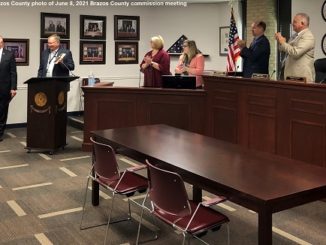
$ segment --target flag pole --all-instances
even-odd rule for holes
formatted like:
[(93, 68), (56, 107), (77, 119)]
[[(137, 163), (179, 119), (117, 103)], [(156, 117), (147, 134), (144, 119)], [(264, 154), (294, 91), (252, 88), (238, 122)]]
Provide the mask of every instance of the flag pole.
[(239, 39), (237, 27), (234, 16), (233, 7), (231, 7), (230, 27), (229, 33), (228, 46), (227, 65), (227, 75), (230, 71), (231, 72), (235, 75), (237, 71), (237, 64), (236, 66), (237, 61), (240, 56), (240, 49), (238, 45), (238, 41)]

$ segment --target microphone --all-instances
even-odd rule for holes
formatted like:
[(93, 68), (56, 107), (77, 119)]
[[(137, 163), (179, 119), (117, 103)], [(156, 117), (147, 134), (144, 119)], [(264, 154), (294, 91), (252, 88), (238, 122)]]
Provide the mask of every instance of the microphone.
[(274, 68), (273, 72), (269, 75), (270, 80), (275, 73), (276, 71)]
[(236, 66), (235, 70), (235, 74), (234, 74), (236, 77), (239, 69), (239, 66)]
[(63, 61), (63, 59), (66, 55), (66, 53), (64, 53), (60, 54), (57, 58), (56, 57), (55, 64), (59, 64), (59, 63), (63, 64), (65, 68), (69, 71), (69, 76), (75, 76), (74, 74)]
[(234, 76), (237, 76), (237, 72), (239, 68), (239, 66), (237, 66), (235, 67)]
[(63, 53), (58, 56), (56, 58), (54, 63), (57, 64), (61, 61), (63, 60), (63, 59), (66, 55), (66, 53)]

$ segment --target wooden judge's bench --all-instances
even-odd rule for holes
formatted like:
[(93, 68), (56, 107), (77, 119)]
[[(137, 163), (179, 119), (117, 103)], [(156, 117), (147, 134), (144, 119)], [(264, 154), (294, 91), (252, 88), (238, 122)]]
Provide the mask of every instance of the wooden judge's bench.
[(85, 98), (85, 117), (83, 150), (91, 151), (90, 132), (94, 130), (152, 124), (166, 124), (241, 145), (254, 150), (263, 151), (307, 162), (319, 166), (326, 167), (326, 86), (322, 84), (309, 84), (298, 82), (291, 82), (230, 77), (204, 76), (205, 90), (185, 90), (150, 88), (89, 87), (83, 87)]

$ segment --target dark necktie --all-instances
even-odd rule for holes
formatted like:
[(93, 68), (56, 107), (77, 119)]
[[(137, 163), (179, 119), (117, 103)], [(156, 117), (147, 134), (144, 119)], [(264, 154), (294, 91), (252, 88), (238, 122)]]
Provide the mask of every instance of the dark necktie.
[(252, 48), (255, 46), (257, 39), (258, 38), (254, 38), (251, 44), (250, 45), (251, 49)]

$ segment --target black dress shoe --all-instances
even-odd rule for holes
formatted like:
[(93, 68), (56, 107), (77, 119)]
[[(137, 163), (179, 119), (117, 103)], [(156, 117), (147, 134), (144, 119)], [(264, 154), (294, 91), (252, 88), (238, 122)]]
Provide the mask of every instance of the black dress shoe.
[(2, 136), (0, 139), (0, 142), (4, 141), (3, 140)]

